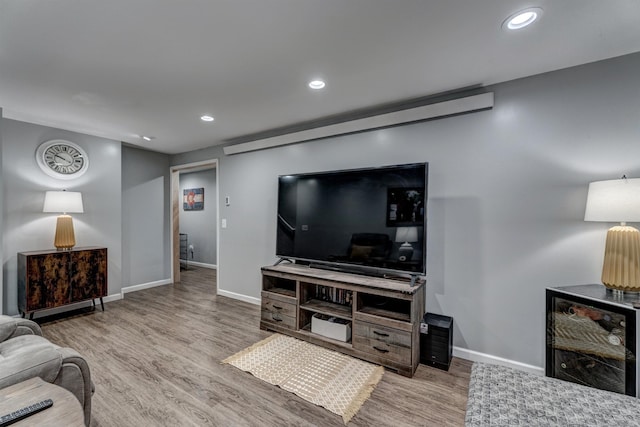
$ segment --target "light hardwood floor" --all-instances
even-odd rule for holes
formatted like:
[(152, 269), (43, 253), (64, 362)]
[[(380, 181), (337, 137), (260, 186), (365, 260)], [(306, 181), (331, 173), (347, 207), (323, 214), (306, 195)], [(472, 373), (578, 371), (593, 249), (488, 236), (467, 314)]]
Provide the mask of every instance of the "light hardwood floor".
[[(215, 270), (192, 267), (182, 273), (182, 282), (126, 294), (125, 299), (107, 304), (105, 312), (96, 311), (53, 320), (44, 318), (40, 321), (45, 336), (57, 344), (77, 349), (88, 361), (96, 388), (92, 403), (92, 427), (130, 426), (343, 426), (341, 418), (294, 395), (257, 379), (251, 375), (221, 362), (225, 358), (272, 334), (259, 329), (260, 307), (217, 295)], [(448, 372), (420, 365), (414, 377), (408, 378), (387, 371), (371, 396), (348, 425), (353, 426), (463, 426), (471, 364), (455, 357)]]

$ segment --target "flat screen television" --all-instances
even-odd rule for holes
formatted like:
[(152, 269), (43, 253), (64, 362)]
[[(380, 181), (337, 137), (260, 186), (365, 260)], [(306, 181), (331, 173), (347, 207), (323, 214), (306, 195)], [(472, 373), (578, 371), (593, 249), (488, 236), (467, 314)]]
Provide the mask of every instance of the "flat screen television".
[(308, 263), (315, 266), (367, 274), (407, 273), (414, 276), (426, 274), (426, 209), (428, 182), (428, 162), (381, 167), (279, 176), (277, 222), (276, 256), (282, 259), (293, 260), (297, 263)]

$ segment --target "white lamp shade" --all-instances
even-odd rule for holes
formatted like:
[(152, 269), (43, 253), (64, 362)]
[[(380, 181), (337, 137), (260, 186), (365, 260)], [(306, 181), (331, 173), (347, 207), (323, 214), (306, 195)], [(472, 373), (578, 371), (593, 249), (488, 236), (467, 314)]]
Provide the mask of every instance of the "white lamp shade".
[(46, 191), (43, 210), (44, 213), (83, 213), (83, 207), (82, 196), (80, 192), (58, 191)]
[(589, 221), (612, 222), (640, 222), (640, 178), (631, 179), (623, 178), (622, 179), (592, 182), (589, 185), (584, 221)]
[(418, 242), (418, 227), (398, 227), (396, 233), (396, 237), (395, 242)]

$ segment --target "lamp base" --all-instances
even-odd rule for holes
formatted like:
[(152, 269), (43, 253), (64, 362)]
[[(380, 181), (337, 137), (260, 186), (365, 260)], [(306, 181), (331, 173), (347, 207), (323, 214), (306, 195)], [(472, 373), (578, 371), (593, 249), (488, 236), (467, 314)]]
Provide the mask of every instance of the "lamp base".
[(613, 227), (608, 231), (606, 240), (605, 253), (602, 275), (602, 282), (608, 288), (615, 290), (629, 292), (640, 292), (640, 232), (636, 228), (629, 226), (623, 225)]
[(72, 218), (70, 215), (60, 215), (57, 219), (56, 234), (55, 232), (54, 246), (59, 250), (69, 250), (75, 246), (75, 237)]
[(401, 262), (405, 262), (410, 261), (413, 255), (414, 250), (410, 243), (406, 242), (399, 247), (398, 252), (398, 260)]

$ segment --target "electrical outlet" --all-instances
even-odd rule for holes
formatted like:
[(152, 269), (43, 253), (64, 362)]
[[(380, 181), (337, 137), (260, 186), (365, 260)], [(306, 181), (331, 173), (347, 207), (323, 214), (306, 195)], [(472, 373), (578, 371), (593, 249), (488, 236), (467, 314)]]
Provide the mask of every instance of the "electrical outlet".
[(225, 229), (226, 227), (227, 229), (227, 221), (224, 217), (221, 221), (221, 228)]

